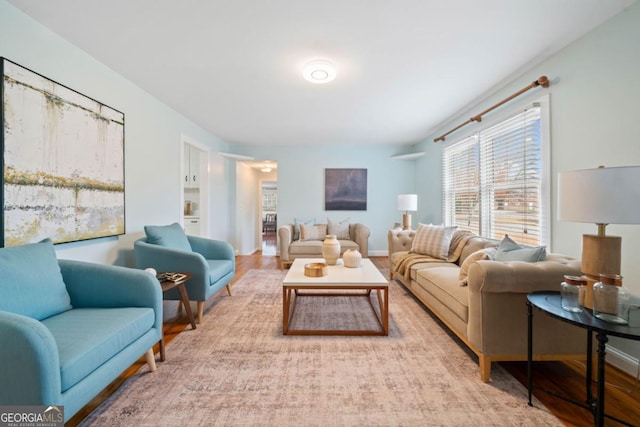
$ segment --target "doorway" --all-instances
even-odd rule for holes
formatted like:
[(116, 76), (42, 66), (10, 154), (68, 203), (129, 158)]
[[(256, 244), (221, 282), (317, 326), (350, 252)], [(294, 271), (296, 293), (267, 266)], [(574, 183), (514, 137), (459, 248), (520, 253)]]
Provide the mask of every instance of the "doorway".
[(260, 202), (261, 209), (262, 229), (262, 239), (261, 247), (262, 255), (275, 256), (277, 251), (277, 181), (265, 179), (261, 181)]

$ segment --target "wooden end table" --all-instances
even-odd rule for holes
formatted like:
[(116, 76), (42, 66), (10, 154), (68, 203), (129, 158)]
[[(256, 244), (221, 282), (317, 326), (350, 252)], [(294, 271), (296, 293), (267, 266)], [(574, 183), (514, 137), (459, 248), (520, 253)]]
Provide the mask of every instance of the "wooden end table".
[[(158, 278), (163, 293), (168, 291), (177, 287), (181, 297), (181, 300), (185, 308), (192, 329), (196, 329), (196, 323), (191, 308), (188, 295), (184, 284), (193, 276), (189, 273), (159, 273)], [(163, 331), (160, 343), (160, 361), (165, 361), (164, 331)], [(165, 278), (166, 274), (174, 274), (176, 277)]]

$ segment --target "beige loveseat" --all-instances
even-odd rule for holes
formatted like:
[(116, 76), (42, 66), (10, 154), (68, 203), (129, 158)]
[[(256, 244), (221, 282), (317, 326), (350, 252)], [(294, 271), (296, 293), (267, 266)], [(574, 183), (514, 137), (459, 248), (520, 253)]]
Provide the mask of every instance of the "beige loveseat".
[[(391, 278), (399, 281), (434, 314), (478, 356), (481, 378), (485, 383), (490, 380), (491, 361), (527, 360), (527, 314), (526, 297), (529, 292), (559, 290), (564, 275), (580, 275), (580, 262), (564, 255), (547, 254), (546, 260), (537, 262), (481, 260), (468, 263), (468, 286), (460, 285), (460, 267), (468, 256), (483, 248), (499, 246), (499, 241), (473, 236), (461, 244), (458, 258), (450, 261), (422, 259), (409, 253), (416, 230), (389, 230), (388, 237)], [(586, 349), (586, 337), (583, 330), (554, 319), (542, 313), (534, 313), (534, 360), (550, 360), (585, 359)]]
[[(294, 224), (286, 224), (278, 229), (278, 243), (280, 254), (280, 262), (281, 268), (287, 267), (297, 258), (322, 258), (322, 240), (303, 240), (299, 238), (294, 240)], [(357, 249), (362, 255), (362, 257), (368, 257), (368, 239), (370, 235), (370, 229), (365, 225), (358, 223), (349, 224), (349, 239), (338, 239), (341, 246), (341, 254), (350, 249)]]

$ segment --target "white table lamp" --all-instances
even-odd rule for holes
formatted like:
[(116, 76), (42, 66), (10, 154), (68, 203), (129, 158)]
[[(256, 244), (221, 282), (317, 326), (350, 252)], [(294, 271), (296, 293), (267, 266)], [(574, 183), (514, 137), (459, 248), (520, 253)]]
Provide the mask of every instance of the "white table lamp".
[(417, 211), (417, 194), (399, 194), (397, 201), (397, 209), (401, 211), (406, 211), (403, 215), (403, 230), (407, 230), (411, 229), (411, 214), (407, 213), (410, 211)]
[(585, 306), (593, 308), (588, 291), (598, 279), (600, 273), (611, 274), (621, 274), (621, 237), (605, 235), (605, 229), (607, 224), (640, 224), (640, 166), (588, 169), (563, 172), (558, 173), (558, 220), (562, 221), (595, 223), (599, 229), (597, 235), (583, 234), (581, 270), (587, 279), (587, 295), (585, 299)]

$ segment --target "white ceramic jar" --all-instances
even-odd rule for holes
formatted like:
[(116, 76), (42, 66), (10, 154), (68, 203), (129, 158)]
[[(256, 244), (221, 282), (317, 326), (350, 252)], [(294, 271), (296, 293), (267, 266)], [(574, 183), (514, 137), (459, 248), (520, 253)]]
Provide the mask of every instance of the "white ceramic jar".
[(359, 268), (361, 266), (362, 256), (360, 252), (356, 249), (349, 249), (343, 253), (343, 259), (345, 267), (355, 268)]

